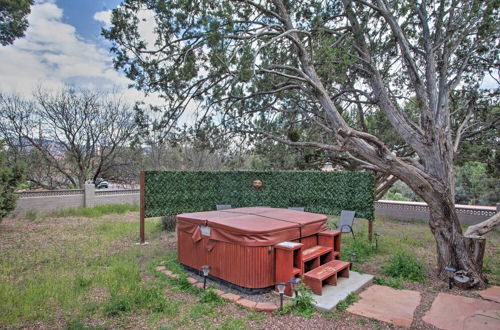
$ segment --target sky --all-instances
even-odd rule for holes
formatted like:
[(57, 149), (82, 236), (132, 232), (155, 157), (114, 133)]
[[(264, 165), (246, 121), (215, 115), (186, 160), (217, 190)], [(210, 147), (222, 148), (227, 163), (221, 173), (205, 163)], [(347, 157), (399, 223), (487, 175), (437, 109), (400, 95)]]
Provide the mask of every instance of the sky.
[(121, 0), (36, 0), (35, 4), (31, 9), (31, 13), (28, 17), (29, 27), (24, 38), (17, 39), (13, 45), (0, 47), (0, 88), (3, 92), (16, 93), (27, 96), (31, 95), (34, 89), (41, 87), (51, 89), (56, 89), (66, 85), (79, 87), (121, 91), (132, 102), (143, 99), (142, 93), (126, 87), (131, 83), (124, 75), (113, 68), (112, 61), (112, 55), (109, 51), (110, 43), (101, 36), (101, 29), (109, 23), (111, 10), (119, 4)]

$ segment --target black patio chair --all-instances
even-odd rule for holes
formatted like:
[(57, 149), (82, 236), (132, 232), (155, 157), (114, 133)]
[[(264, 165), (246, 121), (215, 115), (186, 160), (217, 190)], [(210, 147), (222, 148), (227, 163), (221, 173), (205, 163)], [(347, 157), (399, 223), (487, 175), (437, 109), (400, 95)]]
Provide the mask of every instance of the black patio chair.
[(233, 207), (230, 205), (216, 205), (216, 210), (225, 210), (230, 209)]
[(341, 213), (338, 226), (334, 224), (337, 229), (342, 233), (351, 233), (353, 237), (353, 239), (355, 239), (355, 235), (353, 231), (353, 223), (355, 215), (355, 211), (342, 210)]
[(300, 211), (304, 212), (305, 208), (303, 207), (288, 207), (289, 210), (293, 210)]

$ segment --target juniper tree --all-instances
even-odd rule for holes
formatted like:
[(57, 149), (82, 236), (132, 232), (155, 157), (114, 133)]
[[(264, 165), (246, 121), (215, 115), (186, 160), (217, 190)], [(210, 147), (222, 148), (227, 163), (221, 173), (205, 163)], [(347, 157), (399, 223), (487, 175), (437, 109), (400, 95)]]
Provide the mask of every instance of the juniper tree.
[[(472, 100), (486, 74), (498, 78), (498, 1), (458, 0), (413, 1), (361, 0), (324, 1), (248, 0), (126, 0), (113, 12), (111, 28), (102, 32), (112, 42), (116, 68), (124, 71), (136, 87), (147, 92), (159, 92), (166, 97), (171, 112), (179, 111), (194, 103), (204, 112), (215, 112), (223, 125), (241, 133), (254, 134), (293, 146), (319, 148), (329, 152), (341, 152), (365, 167), (402, 180), (430, 206), (429, 226), (437, 242), (437, 271), (443, 278), (445, 265), (466, 270), (471, 278), (469, 286), (483, 285), (486, 280), (481, 270), (484, 240), (466, 238), (462, 233), (454, 203), (454, 174), (453, 161), (459, 144), (475, 114), (475, 103), (471, 101), (469, 109), (459, 125), (451, 125), (450, 94), (459, 89)], [(376, 135), (365, 131), (349, 119), (361, 106), (367, 107), (386, 119), (398, 136), (413, 152), (412, 156), (399, 155)], [(278, 114), (296, 116), (304, 123), (315, 124), (322, 132), (315, 140), (290, 140), (285, 132), (270, 132), (265, 125)], [(144, 40), (144, 17), (151, 17), (148, 23), (154, 26), (155, 40)]]

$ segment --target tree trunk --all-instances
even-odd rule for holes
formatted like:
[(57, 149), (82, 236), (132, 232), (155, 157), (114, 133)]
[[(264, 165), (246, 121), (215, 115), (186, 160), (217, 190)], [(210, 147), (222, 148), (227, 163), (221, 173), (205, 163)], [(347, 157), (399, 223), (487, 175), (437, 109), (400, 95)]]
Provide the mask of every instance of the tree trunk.
[(437, 271), (440, 278), (444, 279), (448, 278), (444, 267), (452, 267), (458, 270), (465, 270), (470, 280), (463, 288), (482, 287), (486, 286), (487, 281), (482, 272), (482, 259), (484, 254), (485, 242), (484, 238), (476, 238), (463, 236), (456, 212), (453, 200), (450, 193), (438, 196), (434, 192), (434, 196), (427, 201), (430, 211), (430, 219), (429, 224), (437, 244)]

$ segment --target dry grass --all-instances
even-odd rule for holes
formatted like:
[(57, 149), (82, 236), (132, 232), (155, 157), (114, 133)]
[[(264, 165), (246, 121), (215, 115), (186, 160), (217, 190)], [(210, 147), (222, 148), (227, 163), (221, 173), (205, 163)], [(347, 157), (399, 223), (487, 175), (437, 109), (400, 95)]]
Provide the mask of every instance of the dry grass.
[[(295, 315), (278, 316), (251, 312), (232, 304), (215, 305), (200, 302), (200, 293), (194, 290), (187, 291), (175, 283), (154, 271), (154, 267), (169, 257), (175, 249), (175, 235), (160, 231), (160, 220), (148, 220), (146, 228), (149, 246), (136, 246), (138, 230), (138, 215), (135, 211), (122, 214), (103, 215), (97, 218), (90, 218), (78, 216), (36, 219), (5, 219), (0, 226), (0, 328), (26, 328), (49, 329), (61, 328), (82, 329), (90, 327), (107, 328), (218, 329), (323, 329), (327, 328), (348, 329), (390, 328), (387, 324), (338, 311), (327, 313), (318, 313), (308, 320)], [(379, 249), (375, 250), (366, 242), (355, 245), (350, 237), (344, 236), (345, 249), (356, 248), (367, 255), (354, 265), (356, 269), (381, 276), (383, 267), (397, 247), (413, 251), (425, 266), (427, 279), (424, 283), (402, 282), (403, 287), (422, 291), (423, 301), (417, 312), (414, 328), (427, 328), (420, 319), (438, 292), (447, 290), (446, 284), (435, 279), (433, 269), (435, 262), (434, 241), (426, 224), (417, 222), (407, 223), (378, 218), (374, 230), (380, 232)], [(486, 257), (486, 269), (492, 284), (500, 284), (500, 262), (499, 257), (500, 233), (489, 233)], [(366, 237), (366, 221), (356, 220), (355, 229), (360, 243)], [(454, 289), (453, 293), (474, 296), (475, 292), (464, 292)]]

